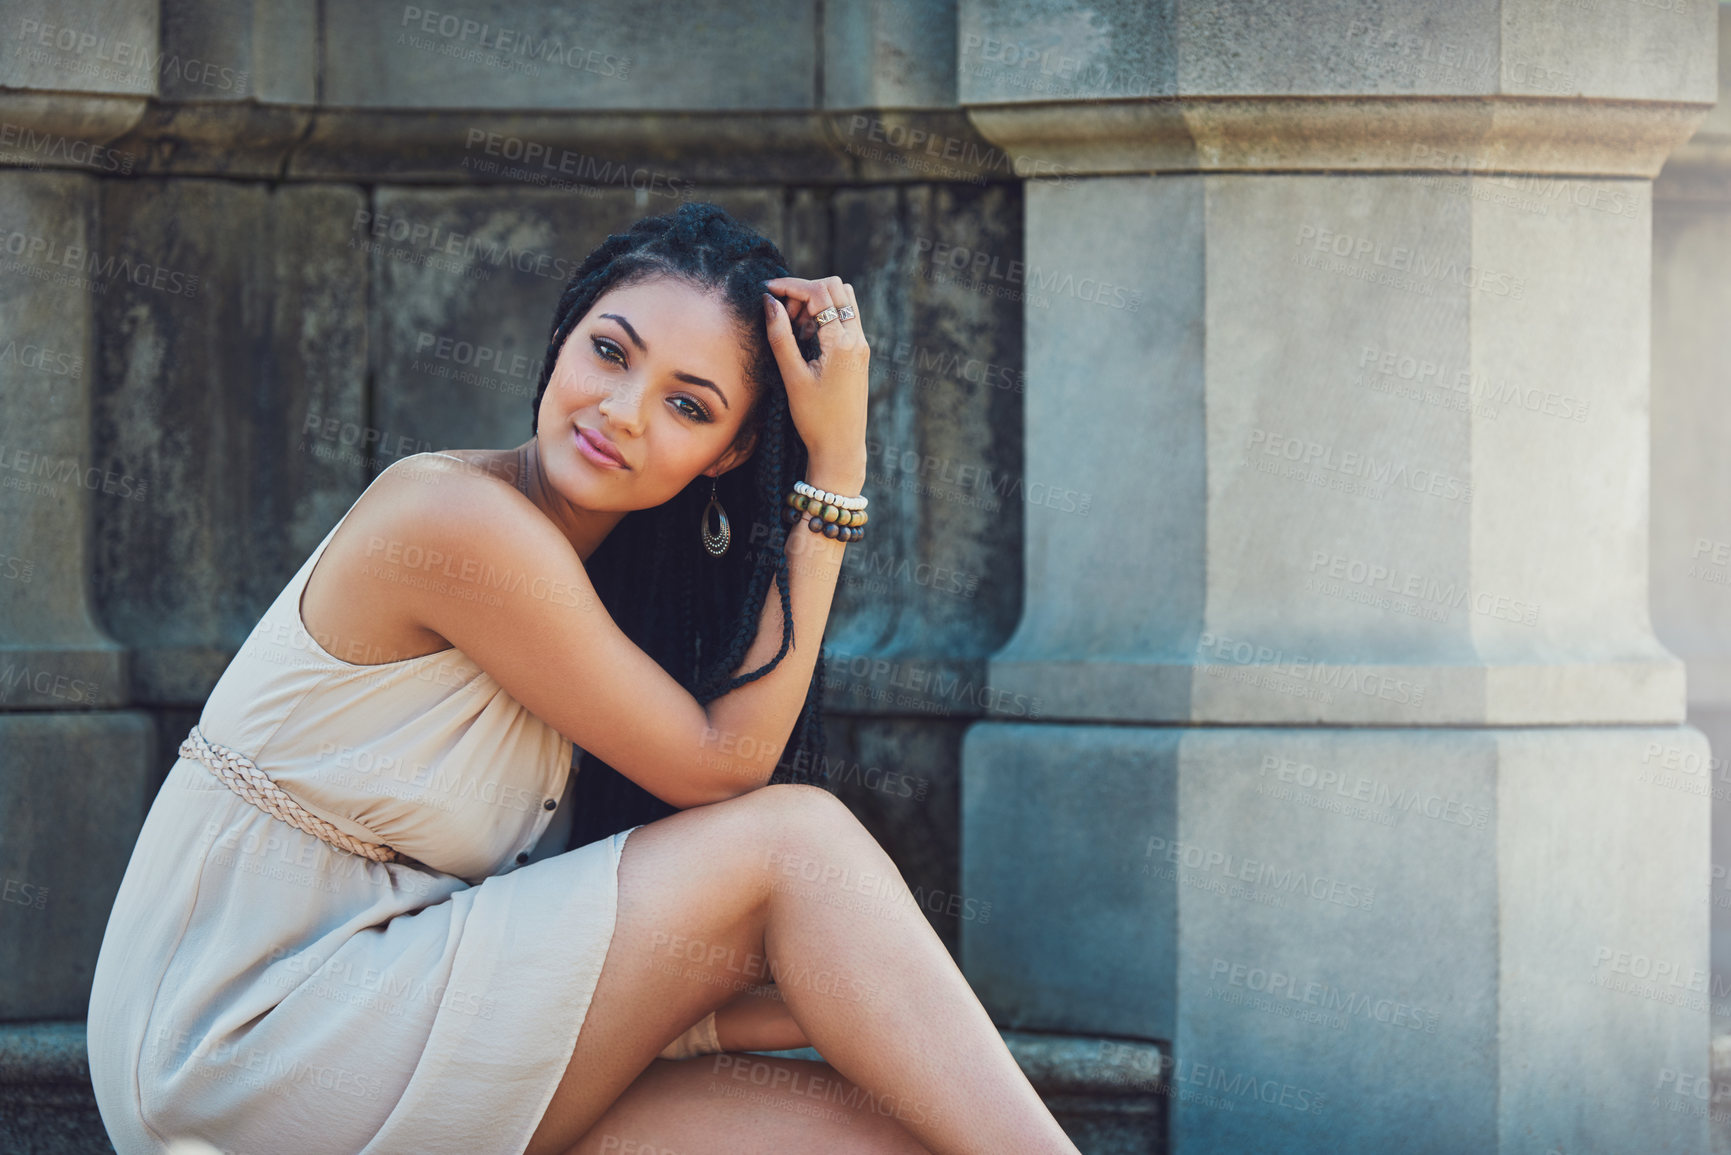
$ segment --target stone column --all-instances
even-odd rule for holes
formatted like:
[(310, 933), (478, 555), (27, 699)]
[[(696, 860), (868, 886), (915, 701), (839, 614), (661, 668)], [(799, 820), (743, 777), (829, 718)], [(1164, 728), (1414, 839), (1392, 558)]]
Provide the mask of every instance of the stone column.
[(1697, 1084), (1698, 1102), (1710, 1105), (1715, 1151), (1731, 1152), (1731, 1020), (1731, 813), (1731, 582), (1731, 475), (1724, 450), (1731, 436), (1731, 339), (1723, 320), (1731, 314), (1731, 11), (1721, 6), (1719, 27), (1720, 101), (1689, 142), (1671, 156), (1654, 187), (1652, 446), (1653, 454), (1651, 586), (1655, 633), (1687, 663), (1688, 720), (1711, 739), (1711, 758), (1682, 760), (1667, 769), (1666, 784), (1712, 799), (1713, 852), (1711, 872), (1713, 1059), (1711, 1085)]
[[(1700, 1151), (1708, 1125), (1691, 1094), (1708, 1049), (1707, 801), (1665, 786), (1668, 767), (1707, 755), (1704, 736), (1684, 722), (1683, 664), (1654, 637), (1648, 614), (1648, 325), (1652, 177), (1714, 99), (1714, 12), (1705, 4), (1556, 11), (1510, 0), (1482, 13), (1437, 3), (1391, 10), (1228, 3), (1159, 13), (963, 1), (957, 38), (962, 103), (982, 132), (1028, 172), (1026, 474), (1053, 498), (1027, 504), (1025, 607), (1017, 632), (989, 666), (993, 687), (1046, 701), (1045, 718), (979, 722), (964, 742), (963, 889), (994, 901), (990, 925), (963, 925), (963, 967), (1003, 1027), (1166, 1042), (1172, 1151)], [(1088, 509), (1064, 507), (1069, 490), (1094, 494)]]
[(92, 298), (107, 286), (85, 261), (92, 249), (96, 181), (84, 174), (0, 170), (0, 723), (0, 974), (0, 1019), (84, 1017), (93, 967), (111, 904), (145, 811), (152, 728), (148, 717), (118, 708), (128, 701), (127, 655), (92, 617), (87, 577), (93, 508), (99, 503), (139, 503), (151, 500), (150, 479), (109, 471), (94, 460), (89, 437), (93, 348)]

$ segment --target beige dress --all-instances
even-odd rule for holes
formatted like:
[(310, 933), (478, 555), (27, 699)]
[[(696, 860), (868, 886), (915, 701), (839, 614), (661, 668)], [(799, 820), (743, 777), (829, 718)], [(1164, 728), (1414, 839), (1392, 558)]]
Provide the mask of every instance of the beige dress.
[(455, 648), (385, 665), (352, 665), (325, 652), (303, 627), (299, 597), (335, 526), (264, 615), (205, 703), (199, 726), (208, 742), (245, 754), (305, 809), (354, 839), (388, 845), (412, 861), (378, 862), (338, 848), (253, 805), (197, 760), (181, 756), (152, 803), (115, 901), (94, 974), (88, 1024), (92, 1080), (102, 1117), (119, 1155), (163, 1152), (170, 1140), (194, 1136), (236, 1155), (363, 1152), (367, 1155), (521, 1155), (564, 1072), (593, 994), (615, 925), (618, 860), (628, 831), (563, 854), (532, 855), (565, 795), (574, 747)]

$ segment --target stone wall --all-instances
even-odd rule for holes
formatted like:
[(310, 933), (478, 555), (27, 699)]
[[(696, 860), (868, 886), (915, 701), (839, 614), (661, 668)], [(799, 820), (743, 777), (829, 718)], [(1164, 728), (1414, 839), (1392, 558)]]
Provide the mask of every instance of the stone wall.
[[(22, 0), (0, 17), (0, 740), (1, 1012), (0, 1097), (85, 1135), (42, 1150), (99, 1149), (66, 1101), (97, 942), (139, 821), (212, 684), (262, 610), (374, 474), (406, 452), (521, 442), (561, 266), (628, 221), (693, 198), (719, 202), (781, 244), (798, 272), (852, 280), (873, 345), (870, 544), (851, 549), (827, 635), (829, 733), (844, 796), (886, 845), (1038, 1086), (1089, 1151), (1702, 1150), (1710, 1121), (1687, 1090), (1710, 1080), (1708, 1011), (1619, 988), (1634, 957), (1725, 975), (1698, 883), (1724, 888), (1731, 825), (1710, 814), (1730, 737), (1724, 569), (1725, 161), (1725, 15), (1711, 0), (1177, 5), (784, 0), (672, 10), (615, 0), (578, 5)], [(1330, 1023), (1273, 1012), (1246, 976), (1277, 974), (1417, 1020)], [(1227, 892), (1248, 861), (1327, 882), (1323, 896)], [(1274, 1106), (1219, 1096), (1222, 1077), (1282, 1089)], [(1325, 796), (1321, 773), (1368, 800)], [(1441, 805), (1403, 812), (1377, 792)]]

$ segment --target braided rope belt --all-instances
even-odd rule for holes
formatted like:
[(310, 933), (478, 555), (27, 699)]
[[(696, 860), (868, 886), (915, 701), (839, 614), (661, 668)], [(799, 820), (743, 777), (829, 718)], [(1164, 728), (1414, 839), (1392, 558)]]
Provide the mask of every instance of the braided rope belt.
[(178, 749), (181, 756), (200, 761), (236, 793), (262, 810), (342, 850), (382, 863), (399, 861), (400, 855), (390, 846), (355, 839), (308, 811), (282, 789), (247, 756), (224, 746), (209, 742), (195, 724)]

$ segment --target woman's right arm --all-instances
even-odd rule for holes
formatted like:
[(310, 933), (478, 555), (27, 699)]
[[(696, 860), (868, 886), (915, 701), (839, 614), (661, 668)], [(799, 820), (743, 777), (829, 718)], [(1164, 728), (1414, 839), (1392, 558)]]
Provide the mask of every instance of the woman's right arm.
[[(723, 800), (767, 784), (807, 696), (846, 545), (797, 526), (789, 531), (788, 557), (795, 644), (774, 671), (704, 706), (623, 633), (601, 604), (572, 545), (526, 497), (509, 483), (452, 466), (438, 466), (393, 478), (388, 529), (369, 538), (365, 552), (386, 573), (393, 557), (402, 572), (391, 589), (408, 620), (444, 638), (488, 673), (517, 701), (579, 746), (666, 802), (684, 808)], [(801, 359), (791, 326), (848, 289), (835, 277), (818, 283), (789, 278), (769, 285), (794, 303), (767, 309), (770, 339), (787, 384), (790, 409), (800, 430), (823, 429), (824, 438), (808, 438), (811, 485), (856, 494), (863, 483), (867, 348), (857, 320), (833, 323), (818, 331), (822, 355), (809, 364)], [(772, 584), (753, 642), (736, 674), (760, 668), (780, 649), (782, 620), (779, 593)]]

